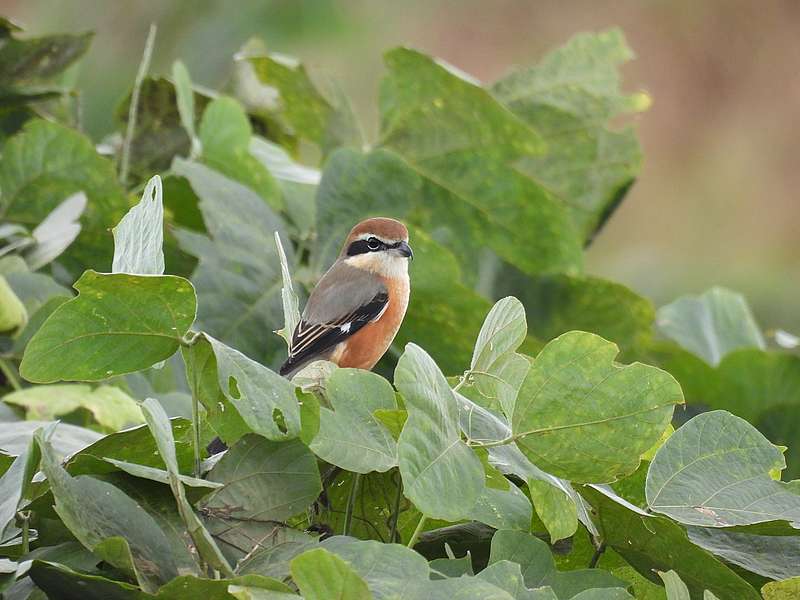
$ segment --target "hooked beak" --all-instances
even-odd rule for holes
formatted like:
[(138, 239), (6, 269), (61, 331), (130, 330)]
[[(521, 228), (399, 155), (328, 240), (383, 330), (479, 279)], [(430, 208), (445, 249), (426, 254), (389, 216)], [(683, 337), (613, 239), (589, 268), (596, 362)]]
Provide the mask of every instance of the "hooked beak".
[(413, 260), (413, 252), (411, 248), (407, 242), (401, 241), (395, 249), (401, 256), (407, 257)]

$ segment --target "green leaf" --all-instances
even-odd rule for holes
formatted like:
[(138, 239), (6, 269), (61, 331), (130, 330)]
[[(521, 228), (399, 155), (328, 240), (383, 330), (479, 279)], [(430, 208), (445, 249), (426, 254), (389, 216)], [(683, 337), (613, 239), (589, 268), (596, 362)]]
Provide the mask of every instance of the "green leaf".
[(222, 440), (231, 445), (244, 435), (250, 432), (249, 427), (222, 391), (218, 377), (217, 360), (211, 345), (205, 336), (197, 338), (191, 346), (185, 346), (180, 349), (185, 363), (187, 380), (192, 394), (202, 405), (206, 412), (206, 420)]
[(127, 426), (142, 423), (142, 415), (137, 403), (119, 388), (111, 386), (100, 386), (94, 389), (87, 385), (61, 384), (63, 385), (34, 386), (10, 393), (3, 397), (3, 401), (26, 409), (26, 417), (30, 419), (48, 421), (82, 408), (90, 412), (97, 424), (112, 431), (117, 431)]
[(551, 543), (570, 537), (576, 533), (578, 527), (577, 508), (575, 503), (571, 497), (563, 491), (549, 483), (541, 480), (529, 479), (528, 484), (532, 503), (550, 535)]
[(785, 580), (774, 582), (770, 582), (763, 586), (761, 590), (765, 600), (791, 600), (800, 594), (800, 576)]
[(223, 485), (203, 502), (203, 509), (206, 514), (235, 521), (248, 521), (279, 522), (303, 511), (316, 500), (322, 490), (319, 472), (315, 458), (304, 444), (297, 440), (274, 442), (250, 433), (234, 444), (212, 469), (207, 476), (209, 480)]
[(463, 518), (475, 504), (483, 488), (484, 474), (480, 461), (461, 439), (456, 400), (446, 380), (433, 360), (420, 347), (409, 343), (395, 370), (395, 384), (403, 396), (408, 412), (408, 418), (398, 442), (399, 464), (404, 486), (404, 493), (425, 516), (453, 521)]
[(557, 597), (550, 587), (541, 587), (534, 590), (529, 588), (525, 584), (520, 565), (506, 560), (498, 560), (484, 569), (476, 577), (506, 591), (516, 600), (557, 600)]
[(773, 520), (787, 520), (800, 529), (800, 497), (788, 486), (770, 477), (770, 469), (782, 470), (785, 466), (782, 452), (765, 438), (751, 425), (742, 419), (724, 411), (712, 411), (695, 417), (678, 429), (657, 452), (648, 471), (646, 487), (647, 502), (652, 510), (665, 514), (680, 522), (698, 526), (721, 527), (750, 524)]
[(115, 248), (111, 272), (145, 275), (162, 275), (164, 271), (163, 234), (163, 221), (164, 215), (162, 186), (160, 177), (156, 175), (148, 181), (139, 203), (130, 209), (113, 231)]
[[(718, 528), (692, 527), (687, 528), (689, 538), (693, 543), (732, 564), (737, 565), (750, 572), (772, 579), (785, 579), (800, 574), (800, 538), (797, 531), (786, 524), (775, 523), (742, 528), (722, 529)], [(779, 526), (781, 530), (775, 531)]]
[(680, 387), (671, 375), (659, 369), (638, 363), (622, 366), (613, 362), (618, 352), (617, 346), (593, 334), (578, 331), (565, 334), (548, 344), (537, 357), (520, 389), (512, 420), (512, 429), (520, 449), (536, 465), (555, 475), (581, 482), (608, 482), (633, 472), (639, 464), (640, 456), (658, 440), (671, 419), (674, 405), (683, 402)]
[(182, 126), (192, 141), (193, 149), (196, 142), (197, 136), (195, 130), (195, 109), (194, 94), (190, 77), (188, 70), (182, 61), (178, 60), (173, 62), (171, 71), (176, 97), (176, 103)]
[(690, 600), (690, 594), (688, 589), (675, 571), (671, 570), (666, 572), (658, 572), (659, 577), (663, 580), (666, 590), (667, 600)]
[(55, 509), (64, 524), (83, 545), (93, 551), (111, 538), (125, 540), (129, 549), (127, 560), (114, 553), (103, 552), (103, 558), (122, 570), (126, 570), (132, 563), (138, 582), (145, 591), (154, 591), (160, 583), (164, 583), (178, 575), (177, 567), (165, 534), (149, 514), (128, 496), (110, 484), (86, 476), (72, 477), (59, 465), (48, 442), (38, 433), (36, 439), (42, 454), (42, 469), (46, 475), (56, 501)]
[(282, 282), (281, 295), (283, 308), (284, 322), (283, 328), (277, 332), (286, 341), (289, 351), (291, 352), (292, 337), (296, 327), (300, 320), (300, 315), (298, 303), (298, 298), (294, 291), (290, 272), (285, 252), (278, 232), (275, 232), (275, 242), (281, 267)]
[(305, 600), (329, 600), (333, 598), (339, 598), (351, 600), (370, 600), (374, 597), (370, 592), (365, 581), (342, 559), (336, 555), (322, 548), (306, 551), (291, 561), (291, 573), (294, 580)]
[[(85, 428), (67, 424), (60, 424), (51, 438), (51, 442), (56, 454), (61, 457), (77, 452), (102, 438), (101, 434)], [(15, 421), (11, 422), (0, 422), (0, 448), (12, 455), (19, 455), (24, 452), (31, 440), (34, 432), (41, 427), (45, 427), (49, 423), (38, 421)]]
[(226, 398), (235, 408), (249, 428), (254, 432), (271, 440), (281, 441), (297, 437), (301, 431), (300, 410), (293, 384), (276, 373), (211, 337), (206, 335), (216, 357), (219, 386)]
[[(186, 231), (176, 232), (181, 248), (199, 259), (199, 264), (192, 278), (198, 292), (199, 308), (197, 327), (226, 343), (234, 345), (245, 354), (262, 360), (285, 351), (278, 337), (270, 334), (282, 317), (280, 264), (273, 236), (277, 230), (283, 240), (289, 239), (281, 220), (256, 193), (244, 186), (198, 163), (176, 159), (173, 168), (176, 174), (186, 177), (199, 198), (204, 221), (212, 239)], [(290, 245), (287, 249), (289, 266), (294, 266)]]
[(519, 388), (530, 366), (527, 359), (515, 352), (525, 339), (527, 334), (525, 310), (521, 303), (515, 297), (507, 297), (500, 300), (494, 305), (484, 321), (476, 342), (470, 367), (470, 376), (474, 379), (478, 392), (483, 396), (498, 402), (506, 414), (511, 414)]
[(235, 99), (227, 97), (221, 97), (214, 100), (206, 107), (201, 120), (198, 133), (202, 146), (202, 153), (204, 162), (222, 174), (247, 186), (254, 191), (275, 210), (280, 210), (283, 206), (280, 189), (268, 170), (254, 157), (250, 154), (250, 144), (252, 133), (250, 123), (244, 110)]
[[(43, 273), (35, 273), (28, 271), (26, 267), (2, 274), (13, 292), (23, 304), (29, 316), (36, 312), (45, 304), (55, 297), (71, 298), (72, 294), (69, 290), (58, 283), (50, 276)], [(24, 261), (19, 260), (24, 266)]]
[(4, 542), (17, 533), (14, 523), (16, 519), (17, 512), (26, 500), (30, 499), (30, 489), (31, 481), (39, 466), (40, 454), (38, 446), (31, 441), (25, 452), (19, 455), (0, 479), (0, 542)]
[(684, 296), (659, 309), (656, 322), (658, 330), (663, 334), (715, 367), (727, 354), (736, 349), (751, 347), (765, 349), (765, 342), (763, 336), (746, 301), (742, 295), (720, 287), (715, 287), (698, 296)]
[(81, 598), (87, 600), (144, 600), (149, 597), (137, 587), (128, 583), (114, 580), (98, 575), (83, 573), (72, 569), (59, 563), (37, 560), (32, 565), (29, 574), (35, 585), (50, 597), (61, 597), (65, 590), (80, 590)]
[(58, 34), (32, 38), (18, 39), (13, 36), (5, 36), (0, 52), (0, 91), (4, 95), (12, 91), (21, 91), (30, 86), (38, 86), (47, 80), (53, 79), (81, 57), (87, 50), (93, 37), (92, 32), (77, 34)]
[(498, 277), (496, 293), (513, 295), (519, 298), (526, 310), (529, 331), (538, 339), (551, 340), (571, 330), (588, 331), (614, 342), (625, 352), (638, 348), (651, 337), (655, 311), (652, 303), (621, 284), (590, 276), (550, 275), (528, 276), (514, 269), (505, 268)]
[(568, 206), (575, 224), (587, 240), (591, 239), (621, 201), (639, 171), (642, 155), (632, 128), (611, 129), (608, 122), (621, 114), (642, 111), (650, 102), (645, 94), (625, 95), (620, 92), (619, 66), (634, 57), (621, 31), (614, 29), (605, 32), (577, 34), (566, 45), (549, 53), (535, 66), (516, 70), (493, 85), (492, 94), (539, 133), (547, 144), (547, 152), (540, 156), (525, 156), (520, 160), (519, 167)]
[(472, 80), (448, 66), (416, 51), (400, 48), (386, 53), (385, 58), (389, 73), (381, 87), (381, 146), (396, 151), (436, 190), (426, 195), (442, 222), (458, 231), (471, 230), (473, 241), (487, 245), (501, 257), (527, 272), (579, 271), (581, 267), (581, 240), (564, 206), (533, 181), (517, 171), (514, 165), (521, 157), (542, 152), (543, 146), (539, 136)]
[(348, 102), (335, 90), (325, 94), (312, 82), (303, 64), (291, 57), (280, 54), (268, 54), (262, 51), (256, 52), (245, 50), (239, 60), (245, 61), (251, 66), (258, 81), (263, 85), (261, 93), (271, 99), (262, 108), (281, 124), (282, 128), (318, 145), (326, 154), (339, 146), (348, 146), (360, 147), (363, 143), (361, 132)]
[(745, 600), (758, 600), (758, 593), (744, 580), (722, 562), (706, 551), (690, 542), (684, 529), (674, 522), (664, 517), (645, 516), (614, 500), (597, 490), (585, 486), (581, 492), (593, 506), (602, 539), (640, 573), (653, 580), (653, 570), (674, 570), (689, 588), (692, 594), (700, 595), (706, 588), (721, 598), (735, 598)]
[(336, 369), (326, 383), (325, 395), (333, 409), (320, 407), (320, 429), (309, 447), (315, 454), (327, 462), (347, 470), (359, 473), (374, 471), (384, 472), (397, 465), (397, 445), (390, 432), (373, 414), (375, 410), (391, 410), (397, 408), (394, 391), (390, 383), (376, 374), (356, 369)]
[[(99, 468), (104, 464), (91, 459), (109, 459), (164, 470), (166, 466), (159, 453), (153, 437), (146, 426), (142, 425), (102, 437), (76, 449), (65, 466), (70, 475), (110, 473), (116, 470), (109, 462), (104, 469)], [(180, 471), (189, 472), (192, 466), (193, 458), (191, 423), (187, 420), (178, 418), (171, 421), (175, 449)], [(60, 425), (55, 432), (56, 439), (59, 432), (67, 425)]]
[(81, 230), (79, 220), (86, 208), (88, 200), (84, 192), (78, 192), (67, 197), (34, 228), (31, 234), (35, 242), (34, 246), (25, 252), (25, 259), (31, 271), (35, 271), (47, 264), (62, 254), (78, 236)]
[(23, 328), (26, 324), (28, 320), (28, 315), (25, 307), (9, 285), (5, 277), (0, 274), (0, 332), (7, 332)]
[(342, 536), (336, 536), (322, 541), (322, 548), (335, 554), (348, 563), (351, 568), (363, 579), (377, 600), (401, 597), (409, 581), (427, 579), (430, 570), (426, 561), (421, 555), (406, 547), (398, 544), (384, 544), (376, 541), (355, 539)]
[(91, 263), (104, 269), (110, 264), (111, 255), (107, 231), (119, 220), (127, 204), (123, 192), (118, 183), (112, 163), (96, 153), (93, 143), (76, 131), (49, 121), (34, 120), (7, 142), (3, 150), (3, 160), (0, 164), (0, 189), (4, 190), (0, 204), (0, 218), (23, 224), (31, 228), (38, 224), (66, 198), (82, 190), (90, 201), (81, 219), (82, 231), (77, 240), (66, 253), (67, 264), (79, 268)]
[(185, 279), (173, 276), (148, 276), (121, 274), (100, 274), (88, 270), (74, 285), (79, 295), (56, 309), (29, 342), (20, 369), (21, 375), (34, 383), (49, 383), (61, 380), (97, 381), (116, 375), (141, 370), (169, 357), (178, 349), (182, 336), (187, 332), (195, 318), (196, 298), (192, 285)]
[(569, 571), (557, 571), (550, 549), (545, 542), (526, 532), (506, 530), (499, 530), (492, 539), (489, 563), (491, 565), (500, 561), (507, 561), (521, 565), (525, 585), (529, 588), (536, 588), (548, 585), (559, 599), (571, 598), (582, 591), (594, 588), (624, 588), (628, 585), (605, 571), (598, 569), (584, 569)]
[(158, 402), (151, 398), (147, 398), (142, 405), (142, 411), (167, 469), (170, 487), (177, 503), (178, 511), (195, 546), (199, 557), (212, 568), (221, 572), (226, 576), (233, 577), (233, 571), (188, 501), (181, 481), (170, 421)]
[[(307, 550), (317, 547), (318, 543), (317, 539), (305, 533), (290, 528), (273, 529), (273, 532), (279, 535), (269, 535), (261, 542), (261, 546), (255, 549), (242, 559), (238, 566), (238, 572), (242, 574), (256, 573), (266, 576), (281, 579), (287, 579), (290, 574), (290, 560)], [(248, 544), (254, 544), (251, 539)]]

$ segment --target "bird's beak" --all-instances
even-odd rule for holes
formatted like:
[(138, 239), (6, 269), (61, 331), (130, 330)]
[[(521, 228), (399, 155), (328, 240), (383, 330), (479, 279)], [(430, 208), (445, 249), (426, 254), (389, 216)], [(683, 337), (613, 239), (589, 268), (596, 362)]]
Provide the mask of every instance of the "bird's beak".
[(407, 242), (401, 241), (397, 247), (395, 248), (400, 255), (409, 258), (413, 261), (413, 252), (411, 248)]

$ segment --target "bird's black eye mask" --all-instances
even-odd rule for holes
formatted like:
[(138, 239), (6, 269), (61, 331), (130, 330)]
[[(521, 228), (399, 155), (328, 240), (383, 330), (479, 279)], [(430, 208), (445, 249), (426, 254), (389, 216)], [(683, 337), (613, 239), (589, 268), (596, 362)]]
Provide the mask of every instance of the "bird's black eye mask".
[(387, 250), (398, 250), (401, 255), (409, 258), (413, 258), (413, 253), (407, 242), (401, 241), (394, 243), (387, 243), (375, 237), (369, 237), (369, 238), (352, 242), (348, 247), (347, 252), (347, 256), (353, 256), (370, 252), (377, 252)]
[(350, 244), (347, 251), (347, 256), (353, 256), (370, 252), (375, 252), (397, 247), (400, 245), (398, 244), (387, 244), (375, 237), (368, 237), (370, 238), (355, 241)]

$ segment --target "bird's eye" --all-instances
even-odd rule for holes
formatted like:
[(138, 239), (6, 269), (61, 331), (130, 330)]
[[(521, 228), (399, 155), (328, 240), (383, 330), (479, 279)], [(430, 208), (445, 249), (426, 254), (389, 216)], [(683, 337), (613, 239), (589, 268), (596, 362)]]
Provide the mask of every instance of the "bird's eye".
[(367, 245), (370, 250), (373, 251), (378, 250), (381, 246), (382, 245), (381, 241), (374, 237), (370, 237), (367, 241)]

